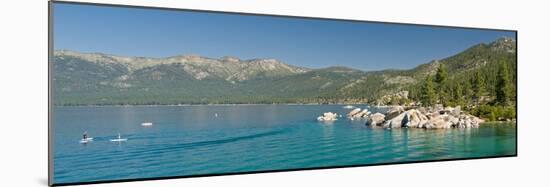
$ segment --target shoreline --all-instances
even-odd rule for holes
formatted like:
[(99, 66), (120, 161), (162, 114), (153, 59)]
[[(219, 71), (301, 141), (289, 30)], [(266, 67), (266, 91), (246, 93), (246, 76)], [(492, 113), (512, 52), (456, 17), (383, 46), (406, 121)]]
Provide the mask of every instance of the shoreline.
[[(369, 107), (378, 108), (388, 108), (402, 105), (388, 105), (376, 106), (365, 103), (357, 103), (353, 104), (345, 103), (333, 103), (329, 104), (315, 103), (277, 103), (275, 104), (183, 104), (149, 105), (53, 105), (53, 107), (70, 108), (95, 107), (93, 108), (110, 107), (118, 107), (122, 108), (127, 107), (189, 107), (212, 106), (264, 106), (271, 105), (276, 106), (274, 105), (287, 106), (304, 106), (327, 105), (325, 106), (336, 105), (342, 106), (351, 105), (365, 105)], [(518, 120), (513, 120), (511, 121), (486, 121), (482, 123), (512, 123), (516, 124)]]

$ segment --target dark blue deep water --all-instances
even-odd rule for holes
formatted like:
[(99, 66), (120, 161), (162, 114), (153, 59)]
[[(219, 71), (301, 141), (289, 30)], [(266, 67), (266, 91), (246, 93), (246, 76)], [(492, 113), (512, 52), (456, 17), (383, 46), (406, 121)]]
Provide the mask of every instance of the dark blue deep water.
[[(516, 151), (516, 129), (514, 124), (483, 124), (479, 129), (450, 129), (444, 130), (400, 129), (388, 130), (366, 127), (363, 122), (349, 120), (342, 118), (332, 123), (317, 122), (315, 118), (324, 112), (331, 111), (344, 115), (347, 110), (338, 105), (242, 105), (206, 106), (166, 106), (54, 107), (53, 137), (54, 183), (88, 182), (95, 181), (194, 175), (319, 167), (443, 159), (514, 155)], [(88, 131), (88, 135), (95, 138), (93, 142), (86, 144), (79, 143), (83, 131)], [(123, 138), (128, 138), (127, 142), (110, 142), (119, 132)], [(154, 122), (152, 127), (141, 127), (141, 122)]]

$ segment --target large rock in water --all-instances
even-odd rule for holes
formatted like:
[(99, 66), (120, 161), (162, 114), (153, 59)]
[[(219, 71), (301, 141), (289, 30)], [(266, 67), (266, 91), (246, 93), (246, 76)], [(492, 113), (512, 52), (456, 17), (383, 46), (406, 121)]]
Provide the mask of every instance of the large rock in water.
[(445, 114), (442, 115), (438, 115), (428, 120), (424, 126), (424, 128), (431, 129), (433, 128), (438, 129), (447, 129), (452, 127), (452, 124), (451, 119), (455, 117)]
[(412, 109), (408, 111), (407, 111), (404, 119), (404, 123), (403, 126), (413, 128), (419, 128), (423, 127), (425, 123), (429, 120), (428, 117), (418, 110)]
[(384, 121), (385, 119), (385, 115), (380, 113), (376, 113), (371, 115), (368, 117), (368, 120), (366, 124), (372, 126), (377, 126), (381, 125)]
[(415, 109), (411, 109), (411, 110), (406, 111), (387, 121), (383, 124), (384, 129), (385, 128), (398, 128), (402, 127), (419, 128), (423, 127), (425, 123), (427, 123), (429, 119), (428, 117), (419, 111)]
[(482, 123), (485, 121), (477, 117), (470, 115), (462, 115), (458, 117), (458, 121), (455, 127), (460, 128), (478, 128), (480, 123)]
[(348, 118), (352, 119), (350, 120), (359, 119), (366, 119), (370, 113), (371, 112), (367, 110), (369, 109), (365, 109), (361, 110), (360, 108), (357, 108), (351, 111), (347, 114)]
[(396, 117), (405, 111), (403, 106), (395, 106), (391, 108), (386, 112), (386, 118), (388, 119), (392, 119)]
[(362, 111), (358, 113), (353, 116), (355, 118), (366, 118), (370, 113), (367, 109), (363, 109)]
[(407, 122), (406, 115), (407, 117), (407, 113), (402, 113), (397, 116), (386, 121), (382, 126), (385, 128), (399, 128), (403, 127), (403, 125)]
[(449, 115), (447, 119), (448, 122), (452, 124), (451, 125), (452, 127), (456, 127), (458, 124), (459, 120), (460, 119), (452, 115)]
[(338, 117), (337, 113), (327, 112), (325, 113), (321, 116), (320, 116), (316, 119), (319, 121), (324, 121), (322, 122), (329, 121), (333, 121), (337, 120), (337, 115)]
[(458, 123), (456, 127), (459, 128), (472, 128), (472, 120), (469, 118), (464, 117), (460, 118)]
[(351, 118), (358, 113), (362, 111), (361, 110), (360, 108), (356, 108), (354, 109), (347, 114), (347, 117), (350, 118)]

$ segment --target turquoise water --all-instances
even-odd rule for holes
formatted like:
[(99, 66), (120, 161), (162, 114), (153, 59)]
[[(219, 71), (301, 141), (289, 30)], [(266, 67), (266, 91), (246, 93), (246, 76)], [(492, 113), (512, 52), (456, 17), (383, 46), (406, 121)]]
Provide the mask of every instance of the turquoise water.
[[(366, 127), (363, 122), (349, 120), (342, 118), (332, 123), (317, 122), (315, 118), (324, 112), (330, 111), (345, 115), (346, 110), (339, 105), (238, 105), (233, 106), (165, 106), (151, 107), (147, 106), (119, 107), (54, 107), (53, 135), (54, 183), (64, 183), (143, 178), (258, 171), (271, 170), (387, 163), (409, 161), (513, 155), (516, 151), (516, 129), (514, 124), (485, 124), (477, 129), (450, 129), (444, 130), (400, 129), (388, 130)], [(89, 137), (94, 137), (94, 141), (88, 144), (79, 144), (83, 131), (88, 131)], [(128, 138), (128, 142), (110, 142), (120, 132), (123, 138)], [(143, 127), (139, 124), (150, 121), (155, 124), (150, 127)]]

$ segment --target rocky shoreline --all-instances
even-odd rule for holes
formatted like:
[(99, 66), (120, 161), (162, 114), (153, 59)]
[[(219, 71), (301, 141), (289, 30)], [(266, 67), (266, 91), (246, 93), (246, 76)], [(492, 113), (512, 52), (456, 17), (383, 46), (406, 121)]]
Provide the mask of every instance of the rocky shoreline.
[[(420, 107), (406, 108), (402, 106), (393, 106), (384, 113), (372, 113), (367, 109), (356, 108), (350, 111), (346, 116), (349, 120), (365, 120), (367, 126), (391, 129), (396, 128), (413, 128), (436, 129), (465, 128), (478, 128), (481, 123), (485, 122), (484, 120), (472, 115), (463, 112), (460, 107)], [(336, 113), (328, 112), (317, 118), (320, 121), (332, 121), (337, 120), (338, 115)]]

